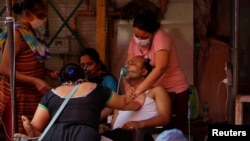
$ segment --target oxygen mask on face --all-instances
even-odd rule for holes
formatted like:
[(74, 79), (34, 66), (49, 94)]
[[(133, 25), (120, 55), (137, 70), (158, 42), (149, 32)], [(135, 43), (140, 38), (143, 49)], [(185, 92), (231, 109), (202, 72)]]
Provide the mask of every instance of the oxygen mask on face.
[(126, 75), (130, 74), (135, 75), (139, 76), (137, 75), (142, 76), (142, 74), (140, 72), (129, 70), (128, 67), (124, 66), (126, 67), (122, 67), (120, 73), (121, 78), (122, 77), (126, 77)]
[(119, 93), (120, 83), (121, 79), (126, 76), (127, 72), (128, 72), (128, 68), (125, 66), (121, 68), (120, 72), (119, 81), (118, 79), (118, 84), (117, 89), (118, 87), (117, 92), (118, 93)]
[(122, 77), (126, 76), (127, 72), (128, 74), (128, 69), (125, 65), (125, 67), (122, 67), (120, 73), (121, 78)]
[[(130, 73), (135, 73), (133, 74), (141, 75), (141, 74), (134, 71), (129, 71), (128, 67), (127, 66), (123, 66), (125, 67), (122, 67), (120, 71), (120, 75), (118, 83), (118, 89), (119, 89), (120, 82), (122, 78), (125, 80), (127, 79), (126, 76), (127, 75)], [(119, 90), (117, 90), (117, 94), (118, 92)]]

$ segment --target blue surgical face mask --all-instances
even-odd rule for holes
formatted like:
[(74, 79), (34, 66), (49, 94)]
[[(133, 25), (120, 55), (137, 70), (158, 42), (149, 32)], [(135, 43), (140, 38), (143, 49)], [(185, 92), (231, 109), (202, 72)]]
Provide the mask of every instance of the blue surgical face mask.
[(148, 39), (140, 39), (135, 36), (134, 35), (134, 39), (137, 44), (142, 47), (147, 46), (151, 44), (151, 39), (150, 38)]

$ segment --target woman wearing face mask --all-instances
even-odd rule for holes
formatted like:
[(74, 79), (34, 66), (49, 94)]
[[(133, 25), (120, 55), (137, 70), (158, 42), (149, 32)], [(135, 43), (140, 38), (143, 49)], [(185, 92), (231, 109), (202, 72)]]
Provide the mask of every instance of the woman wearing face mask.
[[(90, 82), (94, 82), (95, 83), (100, 84), (107, 87), (116, 92), (117, 92), (118, 86), (116, 78), (109, 72), (107, 71), (106, 67), (100, 59), (99, 53), (93, 48), (86, 48), (81, 52), (80, 57), (80, 64), (85, 70), (87, 77), (86, 79)], [(101, 117), (102, 122), (107, 122), (107, 117), (111, 114), (113, 113), (113, 109), (109, 108), (110, 107), (106, 107), (102, 110)]]
[[(15, 23), (14, 38), (15, 64), (15, 93), (17, 97), (15, 103), (17, 111), (16, 112), (16, 118), (19, 121), (15, 121), (17, 126), (17, 132), (25, 133), (22, 126), (21, 115), (26, 115), (31, 118), (36, 109), (37, 105), (44, 93), (45, 93), (51, 89), (51, 87), (45, 80), (46, 75), (52, 79), (56, 79), (57, 75), (57, 71), (51, 71), (45, 68), (45, 63), (44, 61), (50, 57), (50, 54), (46, 42), (40, 39), (35, 29), (39, 27), (46, 21), (47, 12), (45, 3), (41, 0), (25, 0), (21, 3), (14, 4), (13, 9), (14, 13), (20, 14), (19, 20)], [(12, 65), (9, 59), (9, 48), (8, 43), (7, 32), (5, 31), (1, 33), (0, 44), (1, 53), (0, 56), (0, 71), (1, 75), (0, 92), (0, 116), (3, 120), (9, 136), (13, 135), (12, 134), (12, 123), (11, 100), (10, 87), (11, 87), (9, 78), (10, 74), (9, 66)], [(6, 135), (6, 140), (10, 140), (7, 137)]]
[(160, 27), (160, 23), (155, 15), (150, 13), (143, 13), (136, 16), (133, 23), (133, 36), (130, 41), (129, 46), (127, 60), (134, 56), (139, 55), (143, 56), (151, 60), (150, 62), (153, 67), (152, 71), (147, 77), (136, 89), (130, 88), (125, 85), (125, 89), (129, 91), (138, 95), (142, 93), (146, 90), (155, 85), (163, 86), (170, 95), (173, 103), (172, 107), (173, 107), (172, 111), (175, 116), (171, 122), (175, 127), (183, 129), (186, 124), (185, 121), (187, 121), (188, 99), (188, 84), (187, 80), (179, 63), (179, 61), (176, 48), (174, 43), (167, 33)]

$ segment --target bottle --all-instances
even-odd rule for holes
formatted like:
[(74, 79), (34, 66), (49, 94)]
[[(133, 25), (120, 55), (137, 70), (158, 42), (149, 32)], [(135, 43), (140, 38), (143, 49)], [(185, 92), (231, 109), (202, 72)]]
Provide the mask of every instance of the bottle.
[(206, 122), (210, 119), (209, 118), (208, 116), (209, 110), (208, 103), (206, 102), (205, 101), (203, 108), (203, 121)]

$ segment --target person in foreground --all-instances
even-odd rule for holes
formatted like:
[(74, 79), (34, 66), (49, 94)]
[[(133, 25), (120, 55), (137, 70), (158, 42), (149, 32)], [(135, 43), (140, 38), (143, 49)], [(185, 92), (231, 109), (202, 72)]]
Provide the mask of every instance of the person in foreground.
[[(0, 35), (0, 103), (0, 116), (3, 120), (4, 125), (7, 131), (7, 137), (12, 136), (12, 119), (13, 115), (11, 111), (12, 111), (11, 98), (11, 87), (12, 87), (10, 78), (11, 74), (10, 66), (14, 64), (16, 69), (14, 71), (15, 75), (15, 93), (17, 97), (15, 103), (17, 107), (16, 113), (18, 121), (14, 121), (17, 126), (17, 132), (25, 132), (23, 128), (21, 119), (21, 115), (25, 114), (31, 119), (40, 100), (43, 95), (51, 89), (51, 87), (45, 80), (46, 77), (53, 79), (57, 79), (58, 71), (51, 71), (45, 67), (45, 61), (50, 58), (50, 54), (49, 49), (46, 42), (40, 38), (41, 36), (37, 29), (45, 23), (47, 15), (47, 7), (43, 0), (24, 0), (19, 3), (14, 3), (13, 8), (13, 12), (18, 15), (16, 19), (14, 31), (14, 46), (13, 46), (15, 62), (11, 62), (10, 55), (10, 47), (8, 43), (9, 39), (7, 36), (7, 30), (4, 30)], [(8, 137), (6, 140), (10, 140)]]
[[(84, 140), (89, 141), (100, 141), (100, 135), (98, 131), (99, 124), (101, 111), (105, 105), (111, 108), (127, 110), (136, 110), (141, 107), (138, 101), (136, 102), (127, 98), (126, 95), (119, 95), (114, 92), (110, 89), (101, 85), (95, 83), (82, 81), (85, 77), (84, 72), (81, 66), (73, 63), (70, 63), (63, 66), (59, 74), (61, 85), (53, 89), (43, 96), (38, 106), (33, 118), (30, 123), (28, 118), (22, 115), (23, 125), (29, 137), (39, 136), (56, 112), (66, 96), (68, 95), (75, 85), (79, 84), (79, 87), (62, 112), (45, 136), (43, 140), (46, 141), (56, 141), (54, 140), (67, 141), (71, 140), (74, 141), (80, 141)], [(18, 137), (20, 134), (16, 133), (14, 137)]]
[(160, 133), (157, 137), (155, 141), (188, 141), (184, 134), (183, 133), (180, 129), (173, 128), (173, 129), (166, 130)]
[[(181, 67), (179, 62), (177, 50), (174, 42), (163, 28), (161, 28), (160, 23), (157, 18), (157, 16), (151, 13), (141, 13), (136, 16), (133, 23), (133, 36), (130, 41), (129, 45), (128, 50), (127, 60), (134, 56), (140, 55), (151, 60), (150, 63), (153, 67), (152, 71), (139, 86), (137, 86), (135, 90), (132, 88), (131, 92), (137, 95), (143, 93), (153, 86), (160, 86), (164, 87), (167, 93), (171, 96), (172, 100), (172, 112), (175, 117), (171, 119), (171, 123), (174, 127), (184, 129), (183, 126), (187, 126), (188, 104), (188, 90), (189, 86), (185, 75)], [(125, 86), (125, 90), (130, 88)]]
[[(131, 130), (135, 130), (135, 129), (155, 127), (162, 126), (169, 124), (171, 116), (171, 101), (169, 96), (166, 92), (163, 87), (159, 86), (153, 86), (139, 96), (144, 102), (142, 106), (139, 110), (135, 111), (129, 111), (115, 110), (115, 114), (114, 114), (112, 119), (111, 126), (112, 130), (111, 130), (105, 126), (101, 125), (99, 129), (101, 133), (105, 130), (108, 130), (103, 135), (113, 140), (118, 141), (132, 141), (132, 134)], [(124, 78), (130, 86), (135, 88), (141, 84), (150, 72), (152, 70), (152, 66), (149, 64), (149, 60), (145, 60), (142, 56), (136, 56), (128, 60), (127, 68), (127, 72), (124, 77)], [(145, 141), (153, 141), (152, 136), (144, 137)], [(143, 97), (141, 97), (144, 96), (144, 100)]]
[[(114, 91), (118, 93), (117, 90), (117, 81), (115, 77), (109, 72), (104, 64), (100, 59), (99, 53), (93, 48), (86, 48), (81, 52), (80, 57), (80, 64), (85, 70), (86, 76), (87, 74), (86, 79), (90, 82), (92, 82), (100, 84), (109, 88)], [(106, 106), (102, 111), (101, 116), (102, 123), (103, 122), (107, 122), (107, 117), (112, 114), (113, 114), (113, 109), (110, 108)]]

